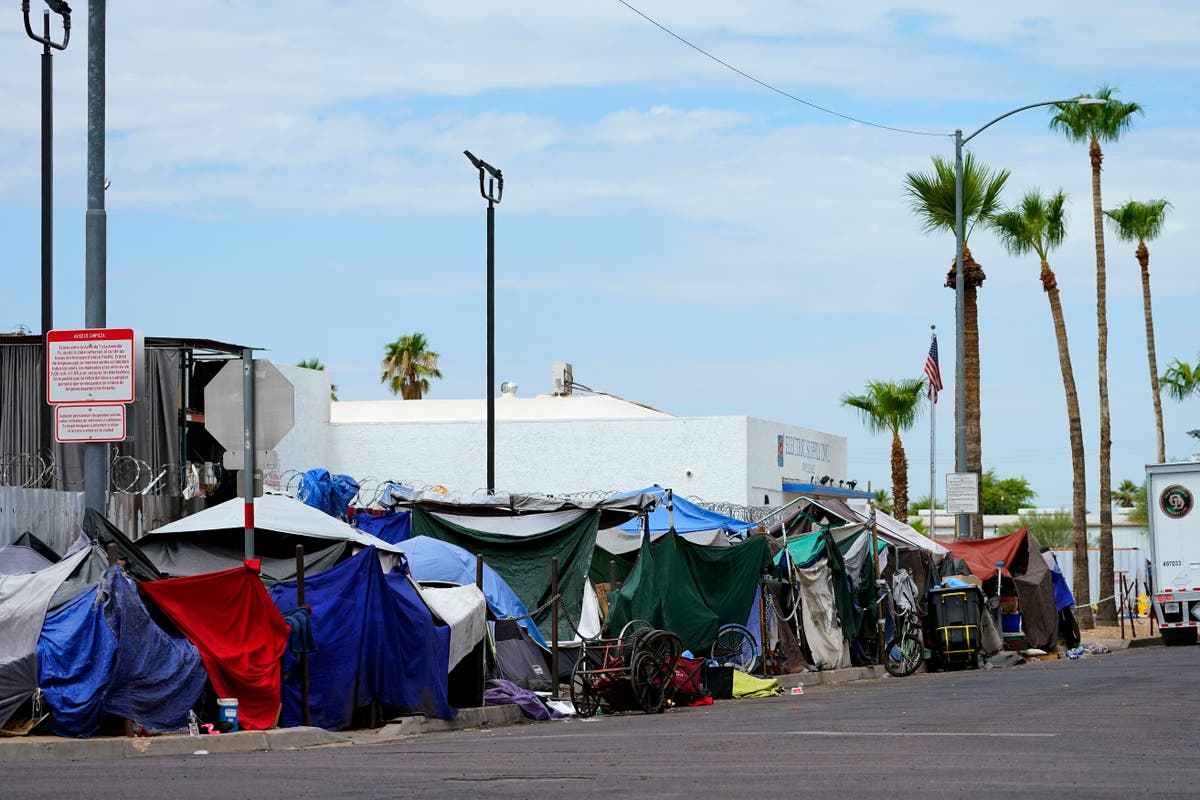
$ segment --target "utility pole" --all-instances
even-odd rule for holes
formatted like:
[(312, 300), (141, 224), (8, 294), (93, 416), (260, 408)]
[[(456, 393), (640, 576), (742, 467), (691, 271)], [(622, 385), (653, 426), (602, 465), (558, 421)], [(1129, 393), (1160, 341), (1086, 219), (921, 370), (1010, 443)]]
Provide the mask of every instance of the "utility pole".
[[(88, 0), (87, 104), (87, 209), (85, 221), (85, 328), (106, 328), (106, 217), (104, 207), (105, 175), (105, 68), (106, 0)], [(108, 484), (108, 447), (106, 443), (89, 442), (84, 445), (84, 491), (85, 507), (105, 514)]]

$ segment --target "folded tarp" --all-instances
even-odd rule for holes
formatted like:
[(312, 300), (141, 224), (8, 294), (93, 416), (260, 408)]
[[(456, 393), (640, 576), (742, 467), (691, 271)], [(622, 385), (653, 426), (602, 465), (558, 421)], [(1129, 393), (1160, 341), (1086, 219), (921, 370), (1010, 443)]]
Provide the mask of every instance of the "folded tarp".
[[(467, 585), (475, 582), (477, 556), (454, 544), (425, 536), (416, 536), (401, 543), (409, 569), (414, 578), (419, 581), (434, 581)], [(498, 619), (519, 618), (521, 624), (538, 644), (545, 647), (547, 643), (535, 624), (527, 617), (527, 608), (508, 584), (485, 560), (483, 575), (483, 592), (492, 615)]]
[(112, 713), (153, 731), (181, 729), (186, 723), (187, 712), (199, 697), (207, 677), (198, 649), (185, 639), (169, 636), (151, 619), (133, 583), (119, 565), (106, 571), (101, 582), (46, 617), (38, 643), (39, 684), (51, 710), (51, 730), (62, 736), (89, 738), (99, 728), (102, 714)]
[(141, 588), (199, 650), (211, 681), (220, 698), (237, 698), (240, 728), (260, 731), (273, 725), (280, 708), (280, 661), (285, 649), (290, 629), (264, 589), (256, 561), (250, 560), (241, 567), (220, 572), (141, 584)]
[(746, 621), (755, 596), (762, 571), (770, 565), (769, 547), (765, 538), (757, 536), (728, 547), (704, 547), (676, 537), (666, 537), (655, 543), (644, 543), (637, 563), (622, 588), (609, 594), (608, 630), (615, 633), (633, 619), (645, 620), (655, 627), (670, 631), (680, 637), (684, 648), (697, 653), (706, 651), (714, 641), (718, 625)]
[(38, 572), (20, 575), (0, 576), (0, 729), (4, 726), (16, 710), (38, 690), (37, 643), (48, 605), (61, 584), (87, 558), (87, 551), (80, 552)]
[[(480, 556), (503, 577), (527, 609), (541, 609), (533, 618), (543, 637), (550, 636), (552, 559), (557, 559), (559, 572), (559, 591), (562, 597), (561, 610), (573, 625), (580, 619), (585, 577), (592, 559), (599, 516), (595, 511), (584, 513), (561, 525), (514, 535), (478, 530), (443, 520), (418, 506), (413, 511), (413, 536), (427, 536), (451, 543)], [(525, 520), (537, 519), (534, 514)]]
[(483, 593), (473, 584), (452, 587), (418, 587), (422, 598), (438, 620), (449, 626), (451, 632), (448, 662), (448, 669), (452, 670), (463, 658), (467, 656), (486, 635), (487, 604)]
[[(447, 702), (448, 665), (451, 634), (450, 627), (437, 625), (402, 565), (384, 576), (376, 551), (370, 547), (338, 565), (305, 581), (305, 602), (312, 610), (312, 631), (318, 649), (309, 655), (311, 724), (330, 730), (339, 730), (351, 726), (354, 710), (377, 700), (386, 705), (404, 707), (449, 720), (456, 714)], [(284, 665), (282, 725), (300, 725), (301, 717), (298, 659), (289, 649)], [(270, 595), (277, 608), (285, 611), (296, 606), (296, 583), (290, 580), (273, 586)]]
[(399, 544), (411, 537), (411, 512), (402, 510), (383, 515), (378, 515), (359, 513), (355, 515), (353, 523), (359, 530), (392, 544)]
[(327, 469), (315, 468), (302, 473), (298, 496), (304, 503), (338, 519), (346, 519), (349, 505), (358, 492), (360, 487), (353, 477), (343, 474), (331, 474)]

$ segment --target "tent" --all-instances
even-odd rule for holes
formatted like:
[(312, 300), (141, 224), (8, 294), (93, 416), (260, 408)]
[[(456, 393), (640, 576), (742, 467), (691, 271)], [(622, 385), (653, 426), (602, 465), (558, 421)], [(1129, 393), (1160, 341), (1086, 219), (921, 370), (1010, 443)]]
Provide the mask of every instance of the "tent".
[(684, 648), (697, 652), (705, 651), (713, 644), (718, 626), (728, 623), (743, 623), (747, 620), (763, 570), (769, 568), (771, 562), (768, 543), (765, 538), (757, 536), (733, 545), (718, 548), (697, 545), (677, 537), (666, 537), (657, 542), (643, 542), (640, 555), (628, 579), (620, 589), (610, 593), (607, 625), (610, 631), (618, 631), (632, 619), (643, 619), (655, 627), (671, 631), (680, 637)]
[(52, 731), (62, 736), (89, 737), (99, 728), (102, 714), (108, 713), (123, 717), (151, 730), (169, 730), (183, 728), (188, 711), (200, 695), (207, 677), (199, 652), (188, 640), (167, 635), (153, 620), (140, 599), (136, 585), (119, 565), (105, 571), (102, 580), (46, 617), (37, 646), (40, 687), (49, 705)]
[[(335, 731), (351, 726), (354, 710), (375, 701), (450, 720), (456, 715), (446, 699), (451, 630), (446, 626), (437, 624), (403, 566), (398, 566), (385, 576), (374, 548), (368, 548), (334, 567), (305, 580), (305, 600), (312, 613), (312, 631), (318, 648), (309, 655), (310, 703), (312, 724)], [(290, 647), (284, 665), (282, 724), (286, 726), (301, 724), (300, 687), (296, 655)], [(281, 613), (296, 607), (296, 582), (287, 580), (271, 588), (271, 599)]]
[[(283, 495), (263, 495), (254, 501), (255, 549), (264, 579), (271, 581), (293, 578), (295, 574), (295, 545), (305, 545), (305, 574), (315, 574), (341, 561), (357, 549), (373, 546), (380, 551), (398, 554), (398, 548), (304, 503)], [(244, 558), (244, 500), (235, 498), (155, 529), (137, 543), (164, 571), (173, 576), (194, 575), (236, 567)]]
[[(465, 585), (475, 583), (477, 556), (456, 545), (426, 536), (417, 536), (404, 541), (400, 546), (404, 551), (410, 572), (416, 581), (433, 581)], [(527, 618), (527, 608), (504, 579), (484, 560), (483, 591), (489, 610), (496, 619), (518, 618), (530, 637), (543, 647), (548, 646), (536, 625)]]
[(656, 540), (671, 530), (692, 543), (711, 546), (724, 546), (733, 538), (742, 538), (746, 531), (756, 528), (757, 523), (750, 523), (707, 510), (659, 486), (651, 487), (619, 496), (650, 496), (657, 499), (656, 505), (643, 517), (632, 519), (615, 528), (601, 529), (597, 538), (597, 546), (613, 555), (639, 551), (648, 524), (651, 541)]
[(46, 558), (35, 549), (24, 545), (11, 544), (0, 547), (0, 575), (16, 575), (36, 572), (51, 566), (54, 562)]
[(88, 551), (80, 551), (72, 556), (37, 572), (20, 575), (0, 576), (0, 728), (3, 728), (20, 706), (36, 693), (38, 685), (37, 642), (49, 603), (62, 583), (88, 556)]
[(219, 697), (238, 698), (240, 727), (252, 730), (266, 729), (274, 724), (280, 708), (280, 661), (285, 649), (290, 629), (264, 589), (257, 561), (250, 560), (240, 567), (215, 573), (143, 583), (141, 588), (199, 650), (213, 686)]
[(586, 575), (591, 563), (600, 514), (595, 511), (572, 511), (514, 516), (477, 517), (470, 519), (431, 512), (419, 506), (413, 510), (412, 525), (413, 536), (425, 536), (456, 545), (470, 553), (476, 553), (505, 580), (526, 608), (534, 611), (534, 620), (544, 639), (551, 635), (552, 560), (557, 559), (559, 591), (562, 597), (561, 608), (570, 624), (576, 624), (581, 616)]
[[(837, 527), (844, 524), (859, 524), (866, 525), (870, 523), (870, 510), (853, 506), (839, 498), (826, 497), (812, 498), (805, 497), (780, 520), (771, 525), (770, 535), (778, 535), (781, 529), (791, 531), (797, 529), (797, 520), (806, 520), (811, 527)], [(948, 552), (946, 547), (886, 513), (875, 509), (876, 526), (879, 538), (901, 549), (917, 549), (925, 551), (939, 559)]]
[(988, 539), (954, 542), (948, 545), (953, 555), (962, 559), (974, 575), (984, 582), (995, 581), (998, 573), (997, 562), (1004, 562), (999, 571), (1000, 576), (1011, 580), (1018, 598), (1023, 630), (1030, 647), (1053, 651), (1057, 646), (1058, 623), (1052, 576), (1036, 542), (1025, 526), (1006, 536)]

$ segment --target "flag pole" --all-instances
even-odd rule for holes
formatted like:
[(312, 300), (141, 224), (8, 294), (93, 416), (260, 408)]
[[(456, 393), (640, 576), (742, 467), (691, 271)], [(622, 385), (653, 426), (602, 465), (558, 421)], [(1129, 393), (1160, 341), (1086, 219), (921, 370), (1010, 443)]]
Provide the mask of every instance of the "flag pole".
[[(936, 481), (936, 454), (935, 445), (936, 423), (936, 392), (930, 391), (929, 396), (931, 403), (930, 432), (930, 495), (929, 518), (929, 535), (930, 539), (935, 539), (935, 519), (936, 497), (935, 491)], [(936, 325), (931, 325), (931, 349), (936, 340)]]

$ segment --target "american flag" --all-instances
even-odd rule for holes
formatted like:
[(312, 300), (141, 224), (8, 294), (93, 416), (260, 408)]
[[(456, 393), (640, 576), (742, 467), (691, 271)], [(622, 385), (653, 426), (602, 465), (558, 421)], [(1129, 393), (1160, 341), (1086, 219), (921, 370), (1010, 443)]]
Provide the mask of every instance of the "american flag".
[(928, 385), (928, 396), (931, 401), (936, 404), (939, 391), (943, 388), (940, 372), (938, 357), (938, 348), (936, 334), (933, 334), (931, 338), (931, 346), (925, 364), (924, 371), (929, 380)]

